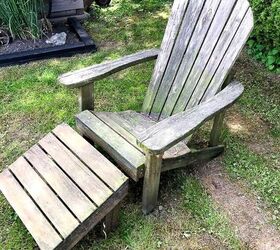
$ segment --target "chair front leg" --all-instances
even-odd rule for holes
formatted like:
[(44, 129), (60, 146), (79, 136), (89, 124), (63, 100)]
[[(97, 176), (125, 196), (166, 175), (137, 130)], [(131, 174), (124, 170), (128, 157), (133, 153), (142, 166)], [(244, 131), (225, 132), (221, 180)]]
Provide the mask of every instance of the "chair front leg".
[(92, 110), (94, 109), (93, 94), (93, 84), (89, 84), (82, 87), (80, 87), (79, 92), (79, 105), (80, 111), (88, 110)]
[(149, 152), (146, 152), (146, 156), (145, 171), (143, 188), (142, 209), (143, 213), (146, 214), (150, 213), (155, 207), (157, 202), (159, 189), (160, 177), (161, 170), (162, 164), (162, 154), (160, 155), (156, 155)]

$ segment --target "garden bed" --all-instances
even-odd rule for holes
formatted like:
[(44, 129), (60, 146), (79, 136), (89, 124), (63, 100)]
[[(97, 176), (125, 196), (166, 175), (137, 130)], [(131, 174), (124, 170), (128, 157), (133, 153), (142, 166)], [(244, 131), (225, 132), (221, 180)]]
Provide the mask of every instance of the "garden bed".
[(67, 34), (66, 43), (63, 45), (55, 45), (46, 43), (46, 40), (52, 35), (51, 33), (47, 34), (42, 39), (38, 40), (15, 40), (11, 43), (5, 46), (0, 46), (0, 66), (6, 66), (25, 63), (36, 60), (64, 56), (70, 56), (77, 53), (83, 53), (96, 51), (96, 47), (93, 41), (86, 32), (81, 25), (77, 19), (73, 18), (69, 18), (67, 24), (63, 25), (60, 24), (53, 26), (53, 33), (59, 33), (64, 32)]

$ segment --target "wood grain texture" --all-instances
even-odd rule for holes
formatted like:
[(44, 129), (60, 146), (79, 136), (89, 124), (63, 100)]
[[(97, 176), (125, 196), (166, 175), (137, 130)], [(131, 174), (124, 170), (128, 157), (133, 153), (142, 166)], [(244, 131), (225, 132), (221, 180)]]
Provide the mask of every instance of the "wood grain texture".
[(48, 156), (37, 144), (29, 150), (24, 154), (26, 158), (45, 180), (47, 182), (66, 205), (75, 215), (81, 222), (88, 217), (96, 208), (88, 198), (84, 194), (64, 173)]
[(0, 175), (0, 189), (17, 214), (28, 230), (40, 248), (44, 250), (51, 250), (57, 247), (62, 241), (62, 239), (35, 204), (13, 176), (8, 169), (3, 171)]
[(213, 123), (213, 125), (211, 131), (209, 143), (209, 146), (215, 146), (219, 145), (220, 141), (221, 134), (223, 125), (223, 123), (225, 115), (225, 111), (224, 111), (215, 116)]
[(169, 47), (164, 50), (163, 48), (159, 55), (152, 79), (143, 106), (143, 111), (160, 120), (177, 113), (197, 105), (203, 100), (213, 97), (221, 86), (244, 45), (253, 27), (253, 19), (251, 9), (247, 0), (206, 0), (204, 1), (190, 0), (188, 1), (181, 1), (180, 5), (175, 1), (174, 5), (179, 6), (180, 11), (174, 7), (175, 14), (172, 12), (169, 23), (174, 23), (173, 16), (182, 19), (177, 21), (173, 28), (167, 28), (165, 36), (170, 38), (162, 41), (162, 48)]
[[(213, 124), (210, 135), (209, 146), (211, 147), (216, 146), (220, 144), (220, 139), (222, 131), (225, 114), (225, 111), (223, 111), (216, 115), (214, 119)], [(229, 84), (233, 81), (235, 72), (232, 70), (229, 74), (221, 89), (223, 89)]]
[(162, 155), (155, 155), (148, 152), (145, 152), (146, 157), (145, 170), (143, 189), (142, 206), (142, 210), (144, 214), (147, 214), (151, 212), (154, 208), (156, 206), (158, 195), (160, 179), (161, 168), (162, 164)]
[(75, 88), (84, 86), (94, 81), (99, 80), (119, 71), (138, 64), (155, 59), (157, 58), (159, 51), (158, 49), (153, 49), (149, 50), (143, 51), (130, 55), (129, 55), (119, 59), (101, 64), (92, 66), (79, 70), (61, 75), (59, 78), (59, 83), (69, 88)]
[[(27, 191), (36, 203), (59, 232), (64, 238), (68, 236), (74, 229), (74, 228), (78, 226), (78, 222), (63, 203), (59, 199), (53, 191), (49, 187), (40, 177), (27, 162), (23, 157), (20, 157), (15, 163), (10, 166), (10, 169)], [(63, 217), (61, 216), (63, 213)]]
[[(197, 86), (197, 84), (209, 60), (212, 55), (212, 52), (216, 45), (230, 16), (234, 7), (236, 0), (228, 0), (226, 1), (222, 1), (218, 7), (215, 14), (211, 17), (209, 17), (209, 28), (207, 32), (204, 36), (201, 44), (200, 49), (197, 55), (197, 59), (192, 63), (191, 68), (187, 77), (183, 79), (184, 85), (181, 91), (181, 95), (178, 99), (175, 106), (173, 106), (174, 110), (170, 114), (179, 112), (184, 110), (188, 107), (192, 107), (196, 105), (190, 105), (190, 98), (196, 97), (193, 94)], [(201, 36), (201, 33), (196, 34), (200, 36)]]
[(188, 0), (175, 0), (172, 8), (171, 13), (165, 32), (163, 40), (161, 45), (161, 49), (156, 64), (152, 78), (151, 82), (148, 89), (143, 105), (142, 109), (144, 113), (149, 113), (150, 109), (155, 97), (158, 90), (161, 84), (162, 75), (165, 70), (167, 65), (169, 61), (169, 58), (173, 50), (174, 45), (184, 16), (188, 5)]
[(53, 134), (60, 140), (85, 164), (101, 179), (113, 190), (118, 190), (119, 186), (128, 178), (119, 170), (108, 160), (98, 151), (90, 144), (86, 141), (70, 127), (66, 124), (62, 124), (53, 129)]
[[(137, 112), (133, 111), (127, 111), (123, 112), (114, 113), (108, 112), (95, 112), (94, 114), (125, 139), (132, 145), (144, 154), (143, 149), (137, 144), (137, 140), (138, 136), (142, 135), (147, 129), (156, 124), (156, 122), (151, 120), (149, 117)], [(178, 156), (183, 155), (191, 151), (190, 150), (185, 142), (180, 142), (171, 148), (164, 152), (163, 159), (174, 158)]]
[(88, 196), (93, 202), (99, 206), (112, 194), (112, 191), (84, 164), (69, 150), (52, 134), (48, 134), (42, 139), (38, 143), (52, 158), (74, 182)]
[[(175, 71), (175, 75), (173, 81), (163, 82), (159, 92), (158, 93), (157, 98), (161, 102), (155, 102), (152, 108), (152, 112), (160, 114), (166, 99), (167, 103), (166, 106), (171, 110), (168, 112), (162, 111), (169, 116), (172, 112), (176, 102), (181, 100), (181, 97), (184, 99), (188, 98), (181, 94), (186, 82), (196, 60), (199, 55), (200, 49), (205, 39), (208, 30), (214, 17), (220, 2), (220, 0), (215, 0), (201, 1), (191, 0), (188, 6), (196, 11), (190, 15), (194, 15), (195, 20), (194, 21), (195, 26), (190, 34), (190, 40), (184, 47), (185, 51), (181, 60), (179, 66)], [(193, 26), (187, 21), (182, 29), (181, 33), (183, 33), (187, 26)], [(162, 101), (162, 94), (165, 97)], [(166, 85), (171, 85), (167, 88), (166, 90)], [(176, 58), (179, 56), (175, 54)], [(166, 74), (170, 74), (168, 71)]]
[[(113, 168), (110, 172), (112, 178), (117, 180), (119, 186), (113, 191), (105, 185), (103, 180), (97, 177), (89, 168), (97, 168), (101, 169), (108, 164), (107, 159), (99, 153), (95, 159), (92, 155), (89, 160), (93, 162), (99, 162), (104, 165), (96, 166), (88, 166), (72, 151), (52, 133), (49, 133), (15, 162), (6, 170), (0, 174), (0, 188), (3, 193), (34, 238), (40, 248), (44, 250), (55, 249), (70, 249), (80, 240), (98, 223), (109, 213), (111, 217), (110, 226), (117, 222), (117, 217), (118, 205), (128, 193), (128, 179), (113, 165), (119, 175), (114, 174)], [(77, 142), (75, 135), (85, 142), (87, 142), (67, 125), (60, 125), (56, 131), (59, 135), (64, 128), (65, 133), (68, 138)], [(99, 203), (97, 208), (91, 200), (91, 198)], [(78, 141), (78, 146), (82, 144)], [(87, 150), (86, 146), (82, 149)], [(100, 156), (104, 158), (103, 162)]]
[(118, 163), (121, 168), (125, 169), (125, 172), (137, 180), (138, 173), (144, 166), (145, 161), (145, 157), (142, 152), (129, 143), (129, 142), (99, 119), (95, 115), (88, 111), (84, 111), (76, 116), (77, 126), (84, 135), (89, 138), (100, 146), (107, 152), (109, 153), (114, 160)]
[(93, 88), (94, 88), (93, 84), (90, 84), (79, 88), (79, 97), (78, 95), (79, 107), (80, 111), (88, 110), (92, 110), (94, 109), (94, 105)]
[[(200, 71), (200, 75), (196, 82), (196, 87), (193, 91), (192, 95), (189, 100), (187, 104), (187, 108), (193, 107), (198, 104), (199, 104), (206, 90), (209, 86), (212, 78), (217, 70), (226, 52), (229, 48), (232, 40), (236, 33), (249, 7), (248, 1), (237, 1), (231, 14), (224, 27), (222, 32), (218, 38), (215, 45), (214, 49), (208, 52), (210, 56), (203, 70)], [(214, 40), (217, 38), (209, 37), (209, 39)], [(221, 87), (221, 84), (218, 82), (217, 84)], [(212, 83), (215, 84), (215, 82)]]
[(66, 250), (71, 249), (87, 234), (92, 230), (94, 226), (95, 226), (109, 213), (123, 200), (128, 193), (128, 180), (126, 180), (114, 193), (114, 194), (107, 199), (105, 203), (90, 216), (72, 232), (72, 234), (63, 241), (56, 250)]
[[(117, 113), (109, 112), (94, 112), (94, 115), (97, 117), (119, 135), (122, 137), (129, 143), (137, 149), (142, 153), (143, 152), (141, 148), (137, 145), (137, 140), (134, 134), (133, 133), (133, 128), (135, 128), (139, 129), (139, 126), (136, 125), (136, 121), (135, 119), (131, 119), (132, 116), (129, 115), (135, 112), (131, 111), (126, 111), (125, 113), (128, 115), (129, 119), (123, 119), (122, 116), (121, 112)], [(129, 123), (135, 124), (134, 126), (129, 126), (130, 124)], [(142, 132), (145, 130), (141, 125), (141, 128), (143, 128)], [(154, 121), (153, 124), (154, 126)]]
[(203, 103), (195, 107), (184, 112), (179, 113), (168, 118), (160, 122), (148, 129), (146, 131), (139, 139), (139, 144), (144, 148), (154, 153), (159, 153), (163, 152), (191, 134), (206, 121), (212, 118), (213, 116), (227, 108), (231, 105), (240, 97), (244, 89), (241, 83), (233, 82), (222, 91), (214, 97)]
[[(228, 49), (222, 60), (222, 61), (217, 70), (214, 76), (211, 81), (211, 82), (204, 95), (202, 99), (202, 102), (210, 98), (216, 94), (230, 72), (230, 71), (241, 52), (241, 50), (244, 46), (253, 28), (253, 14), (251, 8), (249, 8), (246, 13), (246, 14), (239, 27), (236, 34), (231, 42), (230, 49)], [(215, 82), (215, 84), (211, 83)]]
[(164, 161), (163, 160), (162, 168), (162, 172), (169, 171), (175, 169), (186, 167), (190, 165), (197, 164), (202, 162), (206, 162), (211, 160), (218, 156), (224, 152), (224, 145), (219, 145), (217, 146), (204, 148), (199, 150), (192, 150), (187, 154), (180, 156), (175, 159), (168, 159)]
[[(153, 121), (148, 117), (134, 111), (128, 111), (115, 113), (109, 112), (93, 112), (85, 111), (77, 115), (77, 125), (82, 134), (103, 148), (119, 165), (124, 171), (128, 175), (134, 180), (136, 181), (144, 175), (145, 155), (142, 148), (137, 145), (137, 138), (148, 129), (157, 123)], [(177, 157), (188, 153), (190, 150), (184, 142), (180, 142), (164, 152), (163, 159), (164, 160)]]

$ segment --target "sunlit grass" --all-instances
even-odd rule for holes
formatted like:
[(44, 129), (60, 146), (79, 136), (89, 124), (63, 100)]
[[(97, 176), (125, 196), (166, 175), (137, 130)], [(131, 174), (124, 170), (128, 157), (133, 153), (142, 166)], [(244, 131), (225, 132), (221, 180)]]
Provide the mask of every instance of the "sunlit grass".
[[(97, 17), (89, 19), (85, 25), (87, 29), (99, 46), (99, 51), (93, 54), (79, 55), (69, 58), (60, 58), (0, 69), (0, 160), (2, 169), (12, 162), (46, 133), (62, 122), (66, 122), (74, 127), (74, 115), (78, 112), (77, 97), (77, 90), (69, 90), (57, 84), (57, 77), (63, 73), (117, 58), (147, 48), (159, 47), (165, 29), (171, 1), (167, 0), (114, 0), (112, 7), (105, 9), (94, 7), (94, 13)], [(165, 210), (169, 213), (166, 217), (142, 216), (140, 204), (134, 201), (127, 203), (122, 211), (120, 227), (106, 240), (96, 240), (93, 234), (89, 234), (78, 246), (77, 249), (161, 249), (189, 247), (197, 249), (203, 245), (203, 237), (209, 235), (214, 237), (222, 247), (238, 249), (242, 244), (238, 240), (229, 224), (228, 220), (215, 206), (211, 198), (205, 192), (200, 184), (194, 177), (184, 175), (183, 179), (178, 172), (168, 176), (162, 192), (172, 199), (175, 194), (183, 201), (175, 206), (175, 210)], [(154, 66), (154, 62), (149, 62), (118, 73), (94, 84), (95, 109), (105, 111), (140, 110)], [(258, 180), (256, 184), (252, 185), (272, 208), (278, 206), (277, 200), (272, 201), (272, 197), (276, 197), (274, 193), (269, 194), (269, 187), (273, 187), (277, 191), (280, 185), (275, 182), (277, 176), (276, 171), (271, 169), (268, 162), (259, 157), (252, 154), (237, 135), (245, 133), (236, 123), (236, 132), (231, 131), (228, 140), (228, 150), (225, 156), (225, 165), (234, 178), (239, 178), (249, 183), (260, 174), (264, 176), (266, 180)], [(33, 249), (35, 244), (25, 228), (2, 196), (0, 196), (0, 249)], [(280, 112), (275, 109), (275, 97), (272, 105), (268, 96), (261, 97), (267, 91), (260, 91), (263, 81), (259, 80), (256, 86), (245, 81), (246, 87), (244, 97), (241, 101), (242, 113), (261, 116), (267, 119), (273, 125), (278, 123), (277, 116)], [(250, 77), (244, 72), (240, 80), (245, 80)], [(272, 183), (265, 181), (271, 177)], [(135, 198), (140, 201), (141, 196)], [(246, 167), (252, 164), (252, 168)]]

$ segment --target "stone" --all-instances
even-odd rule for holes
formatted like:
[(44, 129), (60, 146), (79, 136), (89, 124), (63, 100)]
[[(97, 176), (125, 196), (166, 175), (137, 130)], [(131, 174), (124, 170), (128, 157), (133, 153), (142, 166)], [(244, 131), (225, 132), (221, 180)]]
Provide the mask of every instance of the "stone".
[(60, 32), (62, 33), (57, 33), (52, 36), (48, 39), (46, 41), (47, 44), (52, 44), (56, 46), (63, 45), (66, 43), (67, 34), (64, 32)]

